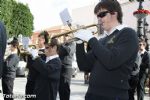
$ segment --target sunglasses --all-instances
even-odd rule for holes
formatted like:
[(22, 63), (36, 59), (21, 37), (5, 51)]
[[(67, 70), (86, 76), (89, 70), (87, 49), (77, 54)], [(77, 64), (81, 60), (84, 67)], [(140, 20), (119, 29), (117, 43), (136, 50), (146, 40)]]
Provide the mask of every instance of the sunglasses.
[(49, 49), (49, 47), (45, 47), (45, 49)]
[(97, 18), (98, 17), (102, 18), (106, 16), (107, 13), (109, 13), (109, 11), (102, 11), (104, 12), (99, 12), (101, 13), (97, 14)]

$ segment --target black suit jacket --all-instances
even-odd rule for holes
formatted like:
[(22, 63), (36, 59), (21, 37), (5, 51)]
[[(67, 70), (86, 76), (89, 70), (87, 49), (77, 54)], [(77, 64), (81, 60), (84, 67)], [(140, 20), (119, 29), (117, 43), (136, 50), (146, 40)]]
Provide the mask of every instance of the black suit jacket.
[[(28, 76), (27, 77), (28, 81), (32, 81), (33, 84), (35, 80), (38, 74), (38, 73), (33, 67), (34, 60), (33, 60), (31, 55), (28, 55), (27, 62), (27, 68), (29, 69)], [(46, 61), (46, 55), (44, 53), (44, 49), (40, 49), (39, 51), (43, 52), (43, 54), (39, 54), (39, 55), (43, 61)]]
[(150, 67), (150, 59), (149, 54), (146, 50), (143, 55), (142, 53), (142, 58), (141, 56), (142, 60), (140, 67), (140, 76), (143, 76), (143, 74), (148, 74), (148, 71)]
[(5, 61), (3, 69), (3, 73), (2, 78), (15, 78), (16, 76), (16, 70), (18, 66), (19, 62), (19, 56), (16, 54), (12, 54), (8, 56)]
[(4, 56), (6, 47), (6, 43), (7, 39), (6, 30), (3, 23), (1, 21), (0, 24), (0, 79), (2, 76), (2, 72), (3, 68), (2, 70), (3, 66), (3, 62), (4, 58), (3, 60)]
[(46, 63), (40, 58), (37, 58), (34, 62), (33, 67), (34, 67), (37, 72), (38, 70), (39, 75), (38, 73), (35, 83), (35, 89), (34, 91), (36, 95), (37, 99), (38, 100), (56, 100), (57, 94), (59, 83), (60, 78), (61, 66), (61, 62), (59, 58), (55, 58), (51, 60)]
[(80, 70), (86, 71), (90, 71), (91, 72), (90, 76), (88, 92), (93, 94), (106, 97), (108, 96), (114, 98), (119, 98), (128, 99), (128, 91), (129, 87), (128, 80), (131, 73), (132, 69), (138, 50), (138, 39), (136, 34), (135, 31), (129, 28), (125, 28), (117, 32), (117, 31), (99, 41), (95, 38), (90, 39), (88, 43), (91, 48), (91, 50), (86, 53), (85, 53), (83, 44), (78, 44), (76, 50), (78, 66), (79, 66)]

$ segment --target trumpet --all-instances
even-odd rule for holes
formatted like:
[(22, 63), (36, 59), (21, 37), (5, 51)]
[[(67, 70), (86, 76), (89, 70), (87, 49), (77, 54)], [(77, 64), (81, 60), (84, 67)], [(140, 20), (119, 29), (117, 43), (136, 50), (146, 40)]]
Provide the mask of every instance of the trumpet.
[[(98, 25), (96, 24), (92, 24), (87, 26), (86, 26), (76, 29), (66, 32), (53, 36), (52, 38), (58, 38), (62, 36), (63, 36), (74, 33), (75, 32), (81, 29), (85, 29), (93, 27), (98, 27)], [(76, 40), (75, 38), (74, 40)]]
[[(20, 55), (25, 56), (31, 55), (27, 49), (24, 49), (22, 45), (21, 45), (17, 48), (19, 49)], [(29, 45), (28, 48), (33, 49), (37, 49), (36, 45)], [(44, 52), (39, 50), (38, 53), (39, 55), (46, 54)]]

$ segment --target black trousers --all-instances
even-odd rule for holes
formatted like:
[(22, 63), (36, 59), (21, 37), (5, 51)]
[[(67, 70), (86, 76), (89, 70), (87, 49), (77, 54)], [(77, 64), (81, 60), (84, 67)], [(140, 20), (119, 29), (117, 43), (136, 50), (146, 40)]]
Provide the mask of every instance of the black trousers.
[(136, 76), (131, 76), (131, 79), (130, 77), (129, 82), (130, 88), (128, 92), (129, 96), (129, 100), (135, 100), (134, 97), (134, 95), (136, 91), (139, 79), (139, 75), (134, 75)]
[[(26, 95), (35, 95), (34, 91), (35, 87), (35, 81), (33, 81), (29, 79), (27, 79), (26, 87), (25, 91)], [(27, 98), (24, 100), (36, 100), (36, 98)]]
[(111, 97), (110, 98), (108, 93), (108, 96), (101, 96), (89, 93), (87, 93), (85, 97), (85, 100), (128, 100), (126, 99), (115, 97), (116, 98)]
[(145, 84), (147, 76), (147, 74), (145, 73), (143, 73), (139, 75), (139, 80), (137, 88), (137, 96), (138, 100), (144, 100), (145, 90)]
[[(12, 98), (13, 94), (13, 90), (14, 82), (14, 78), (2, 78), (2, 87), (4, 96), (4, 100), (15, 100)], [(9, 97), (6, 95), (11, 95)]]
[(70, 100), (70, 80), (67, 79), (63, 76), (61, 76), (60, 79), (59, 90), (59, 94), (60, 100)]

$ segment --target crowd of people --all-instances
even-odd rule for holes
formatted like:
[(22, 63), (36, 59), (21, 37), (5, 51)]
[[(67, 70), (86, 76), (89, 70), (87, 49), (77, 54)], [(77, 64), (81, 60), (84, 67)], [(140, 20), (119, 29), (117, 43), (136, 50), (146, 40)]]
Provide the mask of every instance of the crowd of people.
[[(59, 100), (70, 100), (70, 95), (71, 91), (70, 87), (72, 72), (72, 62), (74, 54), (76, 54), (77, 61), (79, 69), (85, 72), (85, 84), (89, 84), (87, 92), (85, 96), (85, 100), (135, 100), (134, 95), (137, 91), (137, 100), (144, 100), (144, 89), (146, 80), (150, 75), (150, 57), (148, 52), (146, 49), (147, 43), (146, 45), (145, 39), (137, 37), (137, 33), (131, 28), (124, 25), (123, 26), (122, 19), (123, 16), (121, 6), (117, 0), (102, 0), (95, 6), (94, 10), (94, 14), (97, 16), (98, 22), (104, 30), (104, 34), (103, 38), (98, 39), (90, 32), (86, 30), (80, 30), (74, 33), (74, 37), (80, 39), (77, 41), (67, 42), (70, 36), (65, 34), (64, 39), (64, 43), (60, 44), (56, 38), (49, 39), (48, 31), (41, 32), (38, 37), (38, 45), (36, 49), (28, 48), (27, 50), (29, 54), (27, 58), (27, 68), (29, 69), (27, 77), (27, 81), (25, 91), (25, 95), (36, 95), (36, 98), (26, 98), (26, 100), (56, 100), (57, 96), (57, 93), (59, 93)], [(6, 31), (4, 25), (0, 22), (0, 71), (0, 75), (2, 79), (2, 84), (3, 94), (13, 95), (13, 88), (15, 76), (16, 69), (19, 62), (18, 40), (14, 39), (9, 43), (11, 52), (9, 56), (4, 60), (4, 54), (6, 47)], [(4, 100), (13, 100), (13, 98), (5, 98), (4, 96)]]

